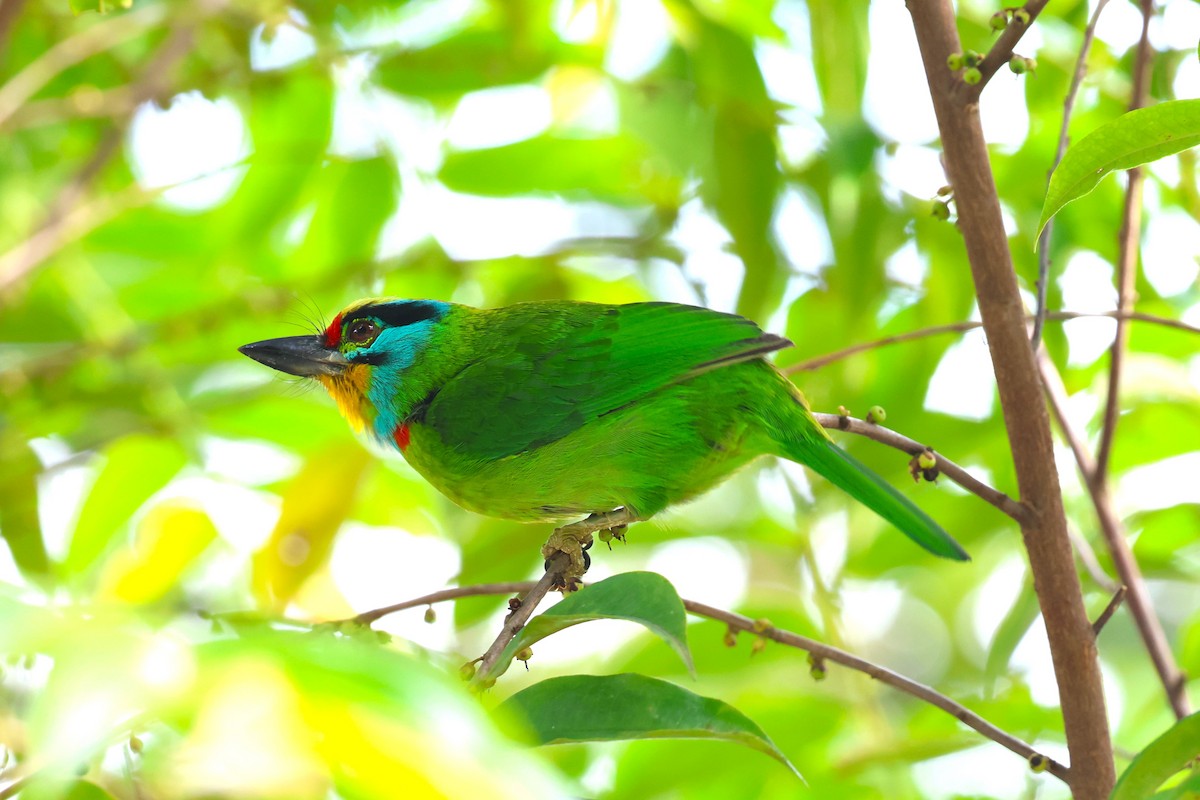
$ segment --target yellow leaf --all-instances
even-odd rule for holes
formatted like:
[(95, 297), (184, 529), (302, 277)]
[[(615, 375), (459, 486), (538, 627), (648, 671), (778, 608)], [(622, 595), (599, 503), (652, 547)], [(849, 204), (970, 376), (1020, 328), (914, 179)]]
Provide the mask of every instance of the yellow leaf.
[(335, 535), (352, 508), (370, 455), (359, 445), (343, 445), (322, 452), (310, 459), (286, 487), (281, 515), (266, 545), (254, 556), (252, 586), (255, 596), (263, 606), (279, 610), (285, 607), (306, 579), (327, 562)]
[(115, 600), (135, 604), (146, 604), (162, 598), (173, 588), (181, 576), (217, 537), (217, 532), (210, 518), (201, 510), (174, 501), (156, 506), (147, 513), (138, 528), (133, 543), (117, 551), (105, 564), (99, 580), (98, 597), (103, 600)]

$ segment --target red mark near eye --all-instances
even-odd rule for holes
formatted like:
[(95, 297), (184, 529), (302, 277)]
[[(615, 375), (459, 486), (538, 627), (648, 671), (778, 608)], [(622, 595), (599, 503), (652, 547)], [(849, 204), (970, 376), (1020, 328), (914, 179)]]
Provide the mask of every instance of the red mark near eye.
[(326, 347), (331, 348), (337, 347), (341, 337), (342, 315), (338, 313), (326, 329), (323, 336), (323, 340)]
[(395, 429), (393, 436), (394, 441), (402, 452), (406, 450), (410, 443), (410, 429), (408, 423), (403, 423)]

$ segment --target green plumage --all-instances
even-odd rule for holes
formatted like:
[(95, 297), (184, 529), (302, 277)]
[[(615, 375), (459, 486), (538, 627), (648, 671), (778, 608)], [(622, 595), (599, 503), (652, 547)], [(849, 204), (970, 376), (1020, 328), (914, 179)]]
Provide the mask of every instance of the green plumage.
[[(791, 344), (741, 317), (667, 302), (612, 305), (571, 302), (527, 303), (488, 311), (438, 302), (436, 314), (411, 324), (405, 320), (434, 313), (412, 301), (371, 300), (358, 303), (341, 313), (323, 339), (347, 364), (340, 374), (321, 378), (353, 422), (356, 401), (377, 439), (397, 444), (409, 462), (438, 489), (466, 508), (489, 515), (529, 521), (561, 521), (624, 507), (638, 520), (701, 494), (759, 455), (775, 455), (808, 465), (934, 554), (961, 560), (967, 555), (941, 528), (896, 490), (835, 445), (810, 414), (798, 389), (761, 356)], [(349, 341), (351, 325), (366, 319), (380, 329), (369, 342)]]

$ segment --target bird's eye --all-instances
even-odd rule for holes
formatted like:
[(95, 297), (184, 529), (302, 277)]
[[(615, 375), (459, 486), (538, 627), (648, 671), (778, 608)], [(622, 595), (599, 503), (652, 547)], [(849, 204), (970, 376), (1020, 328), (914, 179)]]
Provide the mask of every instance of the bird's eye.
[(379, 334), (379, 325), (368, 319), (358, 319), (349, 324), (346, 334), (346, 341), (357, 344), (368, 344)]

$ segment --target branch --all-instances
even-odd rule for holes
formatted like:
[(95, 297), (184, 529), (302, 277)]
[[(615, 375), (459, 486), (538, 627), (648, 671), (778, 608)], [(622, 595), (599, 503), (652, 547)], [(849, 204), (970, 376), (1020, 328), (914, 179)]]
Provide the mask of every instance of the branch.
[(1073, 452), (1083, 483), (1089, 494), (1096, 512), (1100, 528), (1121, 583), (1126, 587), (1129, 610), (1165, 690), (1175, 715), (1180, 719), (1191, 713), (1185, 685), (1187, 679), (1176, 663), (1166, 636), (1154, 611), (1144, 578), (1128, 544), (1124, 527), (1114, 507), (1105, 481), (1094, 480), (1096, 466), (1082, 439), (1070, 424), (1066, 416), (1066, 390), (1055, 367), (1043, 351), (1040, 355), (1039, 363), (1047, 397), (1061, 432)]
[[(0, 291), (9, 288), (31, 271), (78, 227), (75, 215), (85, 195), (98, 175), (118, 151), (129, 119), (129, 114), (108, 129), (88, 161), (58, 193), (38, 228), (0, 259)], [(155, 53), (131, 88), (133, 106), (162, 94), (167, 88), (171, 68), (192, 49), (195, 28), (199, 20), (219, 9), (226, 0), (208, 0), (195, 6), (198, 10), (193, 18), (179, 22)], [(96, 36), (63, 51), (45, 66), (39, 67), (57, 48), (53, 49), (0, 89), (0, 124), (40, 85), (37, 81), (52, 78), (61, 64), (70, 65), (80, 52), (89, 55), (97, 40), (107, 46), (111, 41), (113, 28), (104, 28), (111, 33), (105, 37)], [(136, 25), (128, 23), (117, 31), (140, 30), (148, 21), (140, 16)], [(111, 23), (129, 19), (132, 14), (112, 19)], [(32, 69), (34, 77), (22, 80)], [(74, 228), (67, 225), (72, 219), (76, 221)], [(103, 22), (88, 31), (103, 27)]]
[[(925, 68), (941, 138), (945, 167), (953, 188), (963, 239), (991, 356), (1022, 503), (1031, 510), (1022, 524), (1022, 535), (1046, 629), (1057, 682), (1071, 764), (1070, 787), (1076, 798), (1106, 798), (1115, 783), (1115, 768), (1096, 645), (1084, 602), (1067, 528), (1049, 420), (1035, 357), (1026, 331), (1025, 318), (976, 100), (946, 68), (947, 57), (961, 50), (952, 0), (907, 0)], [(998, 62), (1004, 47), (1011, 48), (1020, 32), (1006, 31), (988, 57)], [(1045, 3), (1032, 1), (1027, 7), (1032, 17)]]
[[(1099, 0), (1085, 30), (1069, 88), (1065, 97), (1062, 123), (1053, 163), (1047, 175), (1047, 182), (1060, 162), (1067, 148), (1069, 140), (1069, 124), (1076, 98), (1086, 72), (1087, 59), (1100, 15), (1109, 0)], [(1052, 216), (1041, 232), (1037, 246), (1038, 260), (1037, 302), (1031, 344), (1036, 351), (1039, 346), (1046, 313), (1046, 301), (1050, 262), (1049, 247), (1054, 221)]]
[[(812, 358), (784, 368), (785, 375), (803, 371), (813, 371), (856, 354), (887, 346), (949, 333), (962, 333), (983, 327), (983, 323), (978, 321), (965, 321), (924, 328), (855, 345), (824, 355)], [(1133, 320), (1154, 324), (1200, 335), (1200, 329), (1181, 321), (1133, 311), (1085, 312), (1057, 311), (1046, 314), (1046, 320), (1063, 321), (1084, 318), (1109, 318)], [(1034, 315), (1028, 315), (1027, 320), (1035, 320)]]
[[(21, 106), (54, 78), (70, 67), (92, 56), (110, 49), (164, 22), (168, 18), (169, 4), (147, 4), (133, 11), (104, 19), (81, 32), (56, 44), (10, 79), (0, 87), (0, 128)], [(3, 7), (9, 6), (9, 0), (5, 0)]]
[[(726, 623), (732, 630), (748, 632), (809, 653), (819, 659), (833, 662), (862, 673), (939, 708), (986, 737), (1028, 760), (1035, 758), (1044, 759), (1048, 772), (1065, 781), (1070, 773), (1067, 767), (1041, 754), (1030, 745), (997, 727), (959, 703), (927, 686), (886, 668), (839, 649), (789, 631), (760, 623), (743, 616), (694, 601), (683, 599), (682, 603), (688, 613)], [(475, 585), (449, 589), (360, 614), (355, 621), (376, 620), (395, 611), (473, 596), (529, 592), (522, 603), (522, 608), (529, 604), (529, 599), (545, 579), (537, 583), (529, 582)], [(475, 680), (486, 671), (481, 667)]]
[[(1118, 309), (1124, 311), (1132, 310), (1136, 292), (1136, 279), (1141, 227), (1144, 172), (1142, 166), (1128, 170), (1128, 182), (1123, 209), (1119, 240), (1118, 279)], [(1129, 327), (1125, 320), (1118, 320), (1116, 334), (1110, 350), (1109, 380), (1102, 427), (1096, 453), (1096, 468), (1090, 480), (1103, 483), (1106, 479), (1119, 413), (1119, 394), (1121, 375), (1129, 338)], [(1130, 111), (1146, 105), (1152, 51), (1149, 39), (1149, 24), (1153, 11), (1153, 0), (1141, 0), (1142, 30), (1135, 58)]]
[(16, 20), (24, 6), (26, 0), (0, 0), (0, 55), (2, 55), (10, 33)]
[[(937, 452), (937, 468), (945, 476), (966, 490), (980, 497), (1019, 523), (1027, 522), (1031, 514), (1027, 507), (977, 479), (964, 469)], [(901, 434), (873, 423), (847, 416), (814, 412), (813, 416), (824, 428), (842, 430), (861, 435), (914, 456), (933, 449)]]
[(361, 613), (352, 619), (354, 623), (368, 626), (384, 616), (411, 608), (431, 605), (437, 603), (475, 596), (503, 594), (519, 594), (530, 591), (536, 584), (530, 581), (483, 584), (465, 587), (457, 587), (446, 589), (396, 604)]
[(570, 559), (568, 554), (560, 551), (554, 554), (548, 561), (542, 578), (521, 598), (520, 603), (507, 617), (500, 633), (482, 657), (477, 670), (471, 682), (471, 687), (480, 690), (489, 688), (495, 682), (494, 670), (504, 649), (523, 627), (547, 593), (556, 585), (561, 584)]
[(952, 699), (921, 683), (849, 653), (791, 632), (762, 624), (743, 616), (685, 599), (682, 604), (689, 613), (723, 622), (735, 630), (750, 632), (779, 643), (805, 651), (820, 659), (834, 662), (853, 670), (860, 672), (939, 708), (986, 737), (1028, 760), (1036, 758), (1044, 759), (1047, 766), (1046, 771), (1067, 782), (1070, 772), (1068, 768), (1038, 752), (1032, 746), (997, 727)]
[(1093, 624), (1093, 634), (1098, 637), (1100, 633), (1123, 601), (1127, 593), (1127, 588), (1124, 586), (1119, 586), (1108, 603), (1105, 608)]
[[(958, 102), (966, 104), (976, 104), (984, 88), (996, 72), (1012, 58), (1015, 47), (1045, 6), (1050, 0), (1030, 0), (1023, 7), (1029, 16), (1029, 22), (1023, 25), (1014, 19), (1010, 21), (978, 66), (982, 78), (976, 85), (969, 85), (959, 79), (957, 86)], [(910, 3), (910, 8), (916, 7)]]

